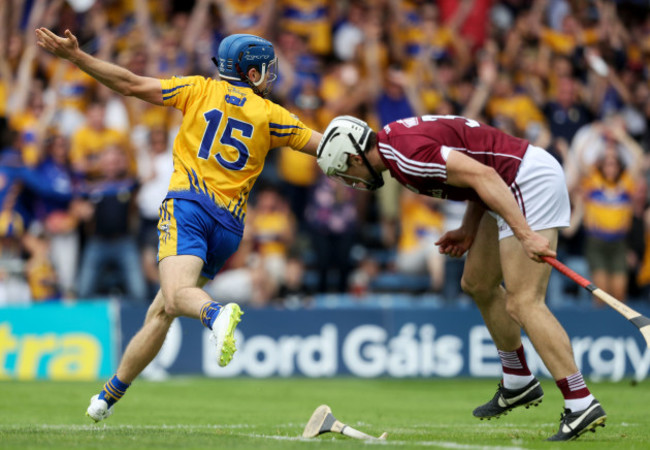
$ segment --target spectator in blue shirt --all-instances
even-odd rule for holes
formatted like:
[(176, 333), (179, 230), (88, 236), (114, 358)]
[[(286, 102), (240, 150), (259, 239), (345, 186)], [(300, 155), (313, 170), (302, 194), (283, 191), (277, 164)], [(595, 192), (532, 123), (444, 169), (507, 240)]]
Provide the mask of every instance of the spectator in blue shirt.
[(91, 212), (87, 217), (88, 237), (83, 253), (79, 277), (79, 297), (88, 298), (101, 293), (101, 282), (106, 282), (106, 268), (111, 267), (119, 276), (120, 280), (117, 284), (124, 285), (126, 297), (134, 301), (144, 301), (147, 293), (136, 239), (130, 229), (130, 217), (133, 216), (135, 193), (137, 186), (136, 180), (128, 175), (128, 160), (124, 149), (116, 145), (111, 145), (101, 152), (99, 167), (103, 170), (100, 179), (89, 184), (86, 190), (87, 201), (92, 205)]

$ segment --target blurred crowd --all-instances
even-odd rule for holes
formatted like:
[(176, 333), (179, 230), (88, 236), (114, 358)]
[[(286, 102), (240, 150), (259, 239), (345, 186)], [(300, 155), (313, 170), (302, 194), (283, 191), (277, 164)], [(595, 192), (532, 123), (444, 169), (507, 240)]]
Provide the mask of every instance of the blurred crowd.
[[(650, 134), (650, 5), (644, 0), (96, 0), (2, 0), (0, 6), (0, 304), (117, 296), (146, 304), (158, 288), (156, 253), (158, 208), (165, 195), (172, 168), (171, 148), (181, 117), (177, 111), (118, 96), (70, 64), (36, 48), (34, 28), (44, 26), (61, 35), (66, 28), (77, 36), (84, 50), (141, 74), (160, 78), (194, 74), (218, 78), (212, 59), (222, 38), (233, 33), (253, 33), (273, 41), (279, 60), (279, 75), (271, 97), (321, 132), (335, 115), (348, 114), (365, 119), (375, 130), (394, 120), (415, 115), (463, 115), (485, 122), (548, 150), (563, 164), (573, 206), (572, 226), (561, 233), (558, 258), (619, 299), (650, 300), (650, 220), (648, 189)], [(459, 226), (465, 205), (416, 195), (392, 182), (376, 193), (353, 191), (322, 176), (313, 158), (281, 147), (272, 151), (251, 198), (242, 246), (207, 289), (219, 301), (232, 299), (253, 305), (299, 306), (321, 292), (349, 293), (360, 299), (372, 292), (432, 293), (450, 302), (458, 299), (462, 261), (441, 256), (433, 243), (444, 231)], [(554, 273), (547, 296), (551, 305), (591, 299), (571, 283)]]

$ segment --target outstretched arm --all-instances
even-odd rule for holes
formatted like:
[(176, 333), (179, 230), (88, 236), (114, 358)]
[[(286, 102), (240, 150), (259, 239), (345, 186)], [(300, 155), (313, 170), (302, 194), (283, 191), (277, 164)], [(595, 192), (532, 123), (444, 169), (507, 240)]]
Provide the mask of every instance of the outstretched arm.
[(322, 133), (312, 130), (312, 134), (309, 140), (302, 149), (299, 150), (300, 152), (308, 154), (312, 156), (316, 156), (316, 151), (319, 143), (322, 137)]
[(98, 59), (80, 49), (77, 39), (69, 30), (65, 30), (65, 37), (59, 37), (47, 28), (38, 28), (36, 32), (38, 45), (59, 57), (68, 60), (100, 82), (115, 91), (126, 96), (133, 96), (157, 105), (163, 105), (162, 92), (160, 81), (155, 78), (138, 76), (128, 70), (111, 63)]

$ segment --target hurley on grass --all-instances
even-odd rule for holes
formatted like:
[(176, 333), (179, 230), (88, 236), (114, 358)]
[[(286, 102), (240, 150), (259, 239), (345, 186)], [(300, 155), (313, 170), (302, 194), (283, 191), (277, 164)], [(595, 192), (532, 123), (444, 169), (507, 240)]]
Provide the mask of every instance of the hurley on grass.
[[(543, 440), (557, 431), (563, 404), (560, 394), (551, 380), (541, 381), (546, 394), (543, 403), (537, 408), (515, 410), (498, 420), (480, 421), (472, 417), (472, 409), (493, 395), (498, 380), (445, 379), (362, 379), (344, 378), (322, 379), (213, 379), (194, 377), (172, 379), (162, 382), (136, 381), (116, 407), (115, 414), (105, 421), (94, 425), (84, 414), (90, 397), (101, 389), (102, 382), (0, 382), (0, 449), (46, 448), (51, 449), (113, 448), (118, 449), (169, 448), (270, 449), (356, 449), (370, 445), (380, 448), (411, 449), (426, 448), (489, 449), (647, 449), (650, 438), (650, 417), (648, 413), (650, 382), (588, 383), (608, 414), (607, 426), (572, 443), (548, 443)], [(360, 441), (336, 433), (327, 433), (309, 440), (300, 436), (315, 407), (326, 403), (349, 425), (374, 436), (388, 431), (388, 441)]]

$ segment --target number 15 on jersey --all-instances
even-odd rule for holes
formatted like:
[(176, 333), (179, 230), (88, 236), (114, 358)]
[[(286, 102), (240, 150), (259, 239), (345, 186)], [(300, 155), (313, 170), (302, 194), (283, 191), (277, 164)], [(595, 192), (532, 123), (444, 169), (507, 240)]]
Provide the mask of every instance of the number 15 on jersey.
[[(229, 117), (219, 140), (220, 144), (235, 148), (238, 152), (238, 158), (234, 161), (228, 161), (218, 152), (214, 155), (219, 164), (225, 168), (231, 170), (240, 170), (244, 168), (249, 158), (249, 152), (248, 148), (244, 142), (233, 135), (233, 131), (237, 130), (241, 133), (241, 137), (246, 138), (251, 138), (253, 133), (254, 127), (249, 123), (245, 122)], [(203, 114), (204, 118), (207, 123), (198, 153), (199, 158), (207, 160), (210, 156), (210, 152), (223, 117), (223, 112), (217, 109), (213, 109)]]

